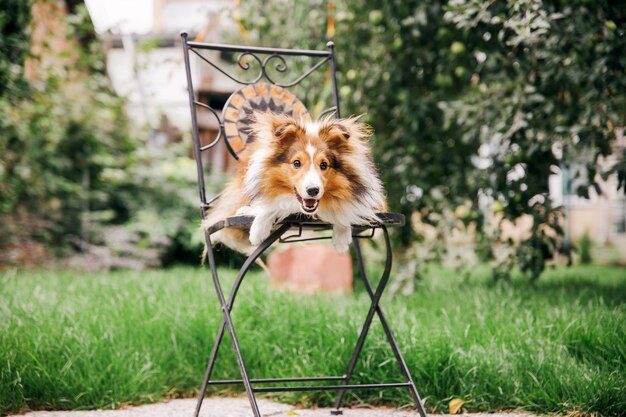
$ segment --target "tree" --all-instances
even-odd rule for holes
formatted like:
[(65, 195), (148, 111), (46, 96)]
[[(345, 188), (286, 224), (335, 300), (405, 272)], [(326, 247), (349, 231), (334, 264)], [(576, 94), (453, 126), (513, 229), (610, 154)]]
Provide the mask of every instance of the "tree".
[[(292, 9), (278, 7), (280, 2), (263, 2), (235, 10), (249, 34), (259, 34), (256, 40), (268, 45), (321, 47), (328, 17), (336, 19), (335, 34), (341, 97), (349, 114), (365, 113), (376, 132), (373, 145), (393, 208), (437, 227), (443, 241), (450, 224), (447, 213), (453, 213), (462, 224), (475, 223), (481, 243), (490, 239), (484, 215), (495, 212), (497, 218), (513, 220), (523, 215), (532, 215), (531, 235), (518, 246), (513, 257), (496, 272), (507, 274), (512, 265), (518, 265), (535, 280), (544, 268), (546, 258), (561, 248), (560, 207), (553, 207), (548, 197), (548, 176), (575, 155), (587, 154), (589, 181), (577, 191), (586, 196), (589, 186), (597, 188), (597, 159), (614, 152), (615, 131), (625, 125), (626, 57), (626, 6), (620, 2), (579, 0), (574, 2), (525, 0), (483, 2), (479, 0), (423, 1), (390, 0), (379, 2), (358, 0), (337, 2), (336, 11), (326, 3), (310, 2), (314, 12), (304, 26)], [(616, 174), (623, 189), (626, 176), (623, 160), (602, 175)], [(412, 245), (417, 237), (410, 222), (400, 235), (404, 245)], [(263, 11), (272, 9), (272, 16), (265, 16)]]
[(101, 267), (157, 265), (182, 259), (197, 261), (202, 245), (199, 238), (192, 242), (192, 235), (199, 227), (191, 221), (197, 214), (193, 161), (188, 158), (188, 146), (170, 146), (166, 149), (151, 149), (130, 131), (129, 121), (125, 114), (123, 99), (114, 93), (105, 72), (104, 47), (97, 38), (84, 5), (74, 1), (11, 1), (0, 4), (0, 154), (0, 264), (37, 264), (48, 261), (51, 255), (67, 255), (82, 251), (90, 267)]
[[(517, 251), (518, 264), (535, 280), (543, 269), (545, 258), (558, 249), (559, 237), (562, 233), (558, 220), (560, 208), (552, 207), (548, 197), (548, 177), (555, 169), (567, 167), (572, 161), (581, 161), (587, 164), (588, 179), (577, 188), (577, 194), (588, 197), (590, 186), (602, 193), (598, 180), (598, 159), (622, 151), (615, 148), (616, 130), (622, 129), (626, 121), (626, 101), (623, 94), (626, 87), (626, 48), (625, 37), (626, 7), (620, 2), (557, 1), (520, 0), (506, 3), (494, 3), (452, 1), (446, 8), (445, 18), (461, 31), (462, 41), (471, 44), (477, 61), (474, 71), (477, 91), (470, 91), (451, 107), (468, 114), (467, 133), (480, 140), (483, 160), (488, 164), (481, 188), (492, 196), (501, 208), (504, 218), (514, 219), (524, 214), (533, 215), (532, 234)], [(601, 174), (617, 173), (620, 187), (625, 191), (623, 165), (617, 164)]]
[[(0, 227), (0, 262), (10, 262), (9, 253), (19, 253), (20, 262), (35, 254), (33, 248), (45, 245), (56, 253), (68, 248), (72, 239), (84, 239), (89, 214), (107, 208), (111, 217), (124, 216), (124, 206), (119, 204), (112, 189), (116, 184), (106, 180), (106, 174), (117, 169), (124, 169), (131, 162), (134, 139), (129, 135), (121, 99), (111, 92), (102, 68), (103, 56), (96, 43), (88, 41), (84, 34), (92, 27), (83, 8), (78, 8), (75, 14), (64, 15), (64, 5), (57, 2), (8, 1), (1, 4), (0, 18), (3, 34), (0, 44)], [(43, 41), (36, 52), (52, 58), (43, 61), (33, 51), (30, 42), (31, 5), (49, 12), (47, 22), (53, 22), (65, 32), (56, 35), (67, 37), (67, 50), (53, 50)], [(27, 57), (31, 72), (30, 81), (25, 77), (25, 64)], [(85, 40), (85, 45), (76, 41)]]

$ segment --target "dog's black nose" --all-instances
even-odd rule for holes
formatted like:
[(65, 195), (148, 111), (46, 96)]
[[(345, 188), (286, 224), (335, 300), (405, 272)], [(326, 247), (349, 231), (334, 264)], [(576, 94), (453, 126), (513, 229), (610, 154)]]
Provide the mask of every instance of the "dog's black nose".
[(319, 193), (319, 188), (317, 187), (309, 187), (311, 188), (307, 188), (307, 192), (309, 196), (314, 197), (318, 195)]

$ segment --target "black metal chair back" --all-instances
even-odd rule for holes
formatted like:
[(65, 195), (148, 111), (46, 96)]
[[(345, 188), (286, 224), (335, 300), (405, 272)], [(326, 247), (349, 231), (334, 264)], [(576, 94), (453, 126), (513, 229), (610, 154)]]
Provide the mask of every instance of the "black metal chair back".
[[(312, 50), (269, 48), (216, 44), (188, 41), (187, 34), (183, 32), (182, 37), (192, 121), (192, 132), (198, 175), (198, 184), (202, 211), (210, 206), (206, 194), (206, 174), (202, 154), (216, 146), (220, 140), (224, 141), (229, 153), (236, 159), (245, 146), (249, 133), (250, 114), (255, 110), (283, 113), (302, 119), (311, 118), (310, 112), (291, 90), (300, 85), (313, 74), (325, 71), (332, 91), (332, 104), (320, 111), (317, 118), (332, 114), (340, 118), (340, 108), (336, 78), (334, 48), (333, 42), (328, 42), (326, 51)], [(190, 52), (202, 63), (207, 65), (238, 88), (230, 96), (221, 109), (200, 101), (195, 96), (190, 57)], [(206, 143), (202, 145), (199, 129), (199, 109), (214, 118), (218, 125), (217, 135)], [(210, 56), (207, 52), (219, 53), (223, 57), (234, 56), (234, 65), (228, 65), (226, 59)], [(293, 58), (310, 58), (308, 63), (299, 62), (290, 63)]]

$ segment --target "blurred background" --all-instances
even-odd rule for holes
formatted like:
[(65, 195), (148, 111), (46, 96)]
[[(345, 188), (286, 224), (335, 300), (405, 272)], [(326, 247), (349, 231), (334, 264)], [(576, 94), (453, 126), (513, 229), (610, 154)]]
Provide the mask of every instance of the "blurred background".
[[(197, 395), (222, 314), (206, 271), (199, 266), (203, 237), (199, 230), (197, 186), (180, 31), (197, 41), (325, 50), (328, 40), (334, 40), (342, 115), (361, 115), (374, 127), (373, 154), (387, 190), (391, 210), (406, 215), (406, 226), (393, 229), (394, 267), (388, 295), (382, 301), (428, 412), (516, 410), (573, 416), (626, 416), (626, 137), (626, 2), (603, 0), (383, 0), (1, 0), (0, 11), (0, 415), (38, 410), (111, 408)], [(277, 377), (344, 374), (370, 300), (361, 280), (353, 281), (348, 254), (344, 268), (315, 258), (313, 263), (345, 272), (350, 282), (344, 293), (320, 296), (277, 291), (259, 271), (250, 272), (233, 313), (250, 376)], [(355, 374), (355, 382), (400, 381), (393, 355), (375, 321)], [(193, 62), (196, 100), (219, 109), (239, 86)], [(329, 72), (309, 76), (294, 93), (315, 116), (332, 96)], [(221, 142), (205, 160), (208, 194), (218, 192), (236, 165)], [(346, 397), (348, 405), (405, 407), (412, 400), (404, 390), (353, 392)], [(332, 405), (333, 392), (279, 394), (273, 398), (303, 407)], [(235, 280), (238, 255), (219, 248), (220, 275), (228, 287)], [(240, 378), (233, 355), (223, 348), (213, 375), (217, 379)], [(371, 277), (381, 276), (380, 247), (376, 240), (362, 244)], [(201, 140), (210, 141), (217, 133), (217, 123), (209, 118), (200, 121)], [(212, 56), (232, 69), (239, 61), (230, 53)], [(218, 386), (210, 394), (236, 395), (241, 389)], [(296, 276), (313, 271), (296, 264)]]
[[(197, 204), (185, 76), (179, 32), (185, 30), (197, 41), (319, 49), (330, 39), (335, 40), (343, 115), (363, 114), (375, 130), (374, 153), (389, 194), (391, 208), (412, 220), (396, 235), (402, 279), (409, 284), (430, 261), (463, 268), (489, 261), (496, 277), (507, 277), (516, 265), (531, 279), (538, 277), (547, 263), (591, 262), (623, 264), (626, 258), (625, 148), (626, 43), (624, 39), (626, 8), (622, 2), (512, 0), (508, 2), (456, 1), (370, 1), (95, 0), (4, 1), (0, 9), (0, 125), (0, 266), (64, 265), (90, 269), (127, 267), (139, 268), (198, 262), (202, 238), (197, 231)], [(195, 95), (208, 103), (223, 104), (236, 87), (207, 71)], [(218, 190), (234, 164), (220, 147), (210, 161), (212, 190)], [(314, 79), (304, 85), (322, 92), (299, 96), (311, 110), (331, 90), (324, 80)], [(212, 135), (215, 129), (207, 125), (203, 134)]]

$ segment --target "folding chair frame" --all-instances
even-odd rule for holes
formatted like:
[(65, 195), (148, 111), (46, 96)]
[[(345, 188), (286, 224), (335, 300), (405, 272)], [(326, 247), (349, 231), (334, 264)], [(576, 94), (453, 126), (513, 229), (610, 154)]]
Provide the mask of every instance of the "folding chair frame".
[[(251, 379), (248, 375), (231, 316), (238, 291), (250, 267), (276, 241), (292, 241), (294, 236), (282, 237), (292, 228), (300, 231), (295, 237), (300, 238), (303, 229), (329, 230), (332, 226), (301, 215), (293, 215), (279, 223), (271, 234), (243, 263), (227, 300), (219, 278), (211, 242), (211, 234), (224, 227), (248, 228), (254, 218), (250, 216), (240, 216), (224, 219), (205, 233), (205, 241), (208, 249), (207, 258), (214, 285), (221, 306), (223, 317), (209, 359), (194, 414), (198, 417), (208, 385), (232, 385), (243, 384), (254, 416), (261, 417), (254, 393), (273, 392), (333, 390), (338, 392), (332, 414), (337, 415), (342, 414), (341, 407), (346, 391), (356, 389), (408, 388), (420, 417), (427, 417), (423, 405), (413, 380), (380, 304), (380, 300), (390, 277), (392, 262), (392, 250), (387, 226), (403, 224), (404, 216), (393, 213), (381, 213), (379, 225), (353, 226), (353, 246), (357, 257), (358, 269), (371, 303), (354, 350), (344, 375), (336, 376)], [(264, 78), (276, 85), (266, 72), (265, 66), (270, 59), (279, 59), (284, 63), (283, 55), (292, 55), (318, 57), (322, 60), (296, 81), (284, 86), (289, 87), (296, 84), (325, 63), (329, 63), (332, 81), (334, 106), (322, 113), (334, 112), (339, 118), (339, 104), (335, 74), (335, 63), (333, 43), (329, 41), (327, 51), (298, 50), (211, 44), (187, 41), (188, 34), (181, 33), (188, 88), (195, 156), (198, 172), (198, 184), (201, 203), (200, 210), (203, 219), (212, 201), (207, 201), (201, 153), (215, 145), (224, 135), (224, 121), (220, 119), (220, 131), (214, 141), (208, 145), (202, 146), (199, 137), (196, 106), (202, 107), (210, 111), (219, 119), (218, 114), (209, 106), (195, 100), (191, 74), (189, 52), (202, 49), (237, 52), (254, 57), (261, 66), (261, 73), (254, 81), (243, 82), (232, 77), (202, 56), (198, 54), (200, 58), (234, 80), (242, 84), (253, 84)], [(378, 317), (405, 381), (392, 383), (362, 384), (351, 384), (353, 373), (375, 315)], [(386, 250), (385, 268), (375, 290), (367, 274), (359, 240), (373, 237), (373, 229), (382, 229)], [(230, 380), (210, 380), (223, 337), (226, 330), (228, 330), (242, 379)], [(257, 387), (260, 384), (287, 384), (299, 382), (336, 382), (332, 385), (272, 386)], [(237, 159), (236, 153), (225, 140), (231, 154)], [(262, 61), (255, 54), (267, 54), (267, 58)], [(364, 236), (363, 232), (372, 228), (372, 234)]]

